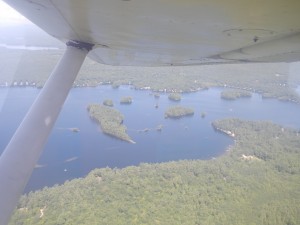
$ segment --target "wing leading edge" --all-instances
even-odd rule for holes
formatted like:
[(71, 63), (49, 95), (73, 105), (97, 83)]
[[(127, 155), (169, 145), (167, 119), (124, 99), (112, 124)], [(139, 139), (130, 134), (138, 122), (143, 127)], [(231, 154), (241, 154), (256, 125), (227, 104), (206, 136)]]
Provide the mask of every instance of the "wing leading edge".
[(263, 1), (244, 0), (237, 2), (233, 0), (189, 0), (185, 1), (169, 0), (155, 0), (151, 1), (141, 0), (88, 0), (84, 1), (78, 0), (32, 0), (28, 1), (4, 0), (9, 4), (40, 27), (51, 35), (63, 41), (74, 40), (90, 43), (95, 45), (89, 56), (101, 63), (115, 65), (152, 66), (209, 64), (218, 63), (265, 62), (287, 62), (300, 61), (300, 1), (294, 0), (267, 0)]

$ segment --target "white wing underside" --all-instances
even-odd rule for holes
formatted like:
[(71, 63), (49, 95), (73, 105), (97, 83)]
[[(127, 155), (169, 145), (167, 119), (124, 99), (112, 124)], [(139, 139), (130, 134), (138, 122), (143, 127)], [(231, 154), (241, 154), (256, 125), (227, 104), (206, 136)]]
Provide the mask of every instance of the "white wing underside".
[(299, 61), (300, 57), (300, 0), (294, 0), (205, 0), (80, 0), (4, 0), (9, 4), (49, 34), (63, 41), (74, 40), (95, 44), (94, 48), (88, 56), (101, 63), (115, 65), (153, 66), (176, 65), (188, 65), (222, 63), (257, 62), (288, 62)]

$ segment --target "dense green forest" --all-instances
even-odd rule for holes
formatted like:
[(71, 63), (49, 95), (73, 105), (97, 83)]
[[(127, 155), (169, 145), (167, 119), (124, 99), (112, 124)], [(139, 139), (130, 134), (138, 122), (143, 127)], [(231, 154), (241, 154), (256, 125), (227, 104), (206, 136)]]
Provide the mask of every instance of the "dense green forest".
[[(211, 65), (176, 67), (138, 67), (114, 66), (102, 65), (87, 58), (74, 85), (76, 87), (95, 86), (103, 84), (109, 84), (116, 88), (122, 84), (129, 84), (138, 89), (151, 89), (157, 92), (190, 92), (212, 87), (225, 87), (245, 90), (262, 94), (263, 97), (270, 97), (288, 101), (300, 102), (300, 98), (297, 94), (294, 88), (300, 83), (300, 76), (290, 76), (289, 64), (282, 63), (248, 64), (226, 65)], [(0, 64), (1, 70), (0, 85), (5, 86), (5, 85), (20, 86), (28, 85), (40, 87), (44, 84), (47, 78), (63, 53), (62, 49), (55, 50), (33, 51), (6, 49), (0, 47)]]
[(86, 177), (70, 181), (66, 181), (64, 185), (48, 188), (26, 195), (22, 197), (10, 224), (51, 224), (55, 225), (64, 224), (89, 224), (110, 224), (114, 225), (123, 224), (202, 225), (228, 224), (233, 225), (245, 224), (250, 225), (293, 225), (300, 224), (300, 140), (299, 131), (286, 128), (267, 122), (258, 122), (244, 121), (237, 119), (224, 119), (213, 123), (214, 127), (222, 132), (230, 132), (234, 134), (235, 144), (229, 147), (225, 154), (215, 159), (207, 160), (186, 160), (156, 164), (143, 164), (122, 169), (103, 168), (94, 170)]
[(165, 113), (165, 118), (180, 118), (186, 116), (190, 116), (194, 115), (194, 110), (191, 108), (184, 107), (182, 106), (172, 106), (168, 108)]
[(120, 101), (120, 104), (131, 104), (132, 102), (132, 97), (128, 96), (124, 96), (126, 97), (122, 97)]
[(226, 89), (221, 92), (221, 98), (227, 100), (234, 100), (240, 98), (250, 97), (252, 96), (251, 92), (243, 90), (238, 90)]
[(181, 99), (181, 94), (177, 93), (170, 93), (168, 96), (169, 99), (173, 101), (180, 101)]
[(93, 119), (100, 125), (103, 132), (104, 133), (125, 141), (127, 141), (131, 143), (135, 143), (132, 141), (130, 137), (127, 133), (127, 128), (123, 123), (124, 117), (119, 111), (108, 106), (97, 104), (91, 104), (89, 105), (88, 105), (87, 109), (91, 118)]

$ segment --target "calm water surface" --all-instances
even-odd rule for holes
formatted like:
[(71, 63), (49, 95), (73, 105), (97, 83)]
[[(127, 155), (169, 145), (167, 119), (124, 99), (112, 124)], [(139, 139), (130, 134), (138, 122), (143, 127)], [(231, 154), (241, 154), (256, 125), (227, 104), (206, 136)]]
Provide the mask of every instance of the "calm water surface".
[[(300, 105), (286, 102), (282, 102), (272, 99), (262, 99), (258, 94), (253, 94), (252, 98), (248, 98), (231, 101), (225, 101), (220, 98), (221, 89), (216, 88), (194, 93), (182, 94), (182, 100), (178, 103), (170, 101), (167, 94), (160, 94), (160, 98), (156, 99), (149, 91), (137, 91), (128, 86), (122, 86), (116, 90), (108, 86), (101, 86), (94, 88), (76, 88), (72, 89), (52, 132), (38, 163), (41, 167), (36, 168), (25, 191), (35, 190), (47, 186), (51, 186), (57, 183), (62, 183), (68, 179), (85, 176), (88, 172), (95, 168), (105, 167), (120, 168), (132, 165), (137, 165), (143, 162), (153, 163), (184, 159), (208, 159), (218, 156), (224, 152), (229, 145), (233, 143), (232, 139), (214, 130), (211, 125), (212, 120), (233, 117), (251, 120), (267, 120), (298, 129), (300, 128), (300, 121), (299, 117)], [(1, 109), (0, 124), (1, 137), (0, 142), (0, 149), (3, 150), (40, 90), (35, 88), (1, 88), (0, 93), (0, 105)], [(114, 107), (123, 113), (125, 117), (124, 123), (128, 129), (128, 133), (137, 144), (131, 144), (103, 134), (97, 124), (90, 119), (86, 109), (89, 103), (101, 103), (108, 98), (114, 101)], [(195, 116), (176, 120), (164, 118), (164, 112), (169, 106), (177, 104), (194, 108)], [(130, 105), (122, 105), (118, 103), (122, 96), (132, 96), (134, 102)], [(155, 129), (160, 123), (164, 129), (160, 132)], [(78, 133), (71, 132), (69, 128), (80, 128)], [(206, 118), (201, 118), (201, 112), (206, 112)], [(150, 128), (149, 132), (138, 132), (146, 128)], [(156, 103), (159, 107), (155, 108)]]

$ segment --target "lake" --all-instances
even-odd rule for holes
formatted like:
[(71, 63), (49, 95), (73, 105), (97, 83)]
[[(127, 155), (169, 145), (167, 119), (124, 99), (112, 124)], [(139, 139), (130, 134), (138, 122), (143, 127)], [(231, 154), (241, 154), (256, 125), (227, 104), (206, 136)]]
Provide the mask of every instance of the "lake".
[[(232, 117), (251, 120), (266, 120), (294, 128), (300, 129), (300, 105), (287, 102), (283, 102), (273, 99), (262, 99), (260, 95), (255, 94), (250, 98), (245, 98), (232, 101), (221, 100), (220, 96), (221, 88), (215, 88), (193, 93), (182, 94), (182, 100), (178, 102), (169, 101), (167, 93), (161, 93), (159, 98), (155, 98), (151, 91), (136, 90), (129, 86), (122, 86), (117, 89), (108, 86), (73, 88), (68, 97), (38, 163), (39, 167), (35, 169), (27, 186), (25, 192), (56, 184), (60, 184), (67, 180), (84, 176), (93, 169), (102, 167), (121, 168), (142, 163), (154, 163), (172, 161), (184, 159), (210, 159), (223, 154), (229, 145), (233, 144), (233, 140), (229, 137), (212, 129), (211, 122), (217, 119)], [(40, 90), (35, 88), (27, 87), (17, 87), (13, 88), (0, 88), (0, 105), (1, 109), (0, 124), (1, 137), (0, 142), (0, 149), (4, 149), (25, 114)], [(124, 142), (102, 133), (98, 125), (90, 119), (86, 109), (89, 103), (101, 103), (106, 99), (112, 99), (114, 103), (114, 108), (118, 109), (125, 116), (124, 123), (128, 129), (128, 133), (136, 144)], [(190, 107), (195, 110), (195, 116), (178, 119), (164, 119), (164, 112), (170, 105), (178, 105)], [(134, 99), (132, 105), (123, 105), (119, 103), (122, 96), (130, 96)], [(164, 125), (161, 133), (155, 129), (159, 125)], [(80, 132), (72, 132), (69, 128), (79, 128)], [(202, 112), (206, 113), (205, 118), (200, 117)], [(148, 128), (148, 133), (139, 131)]]

